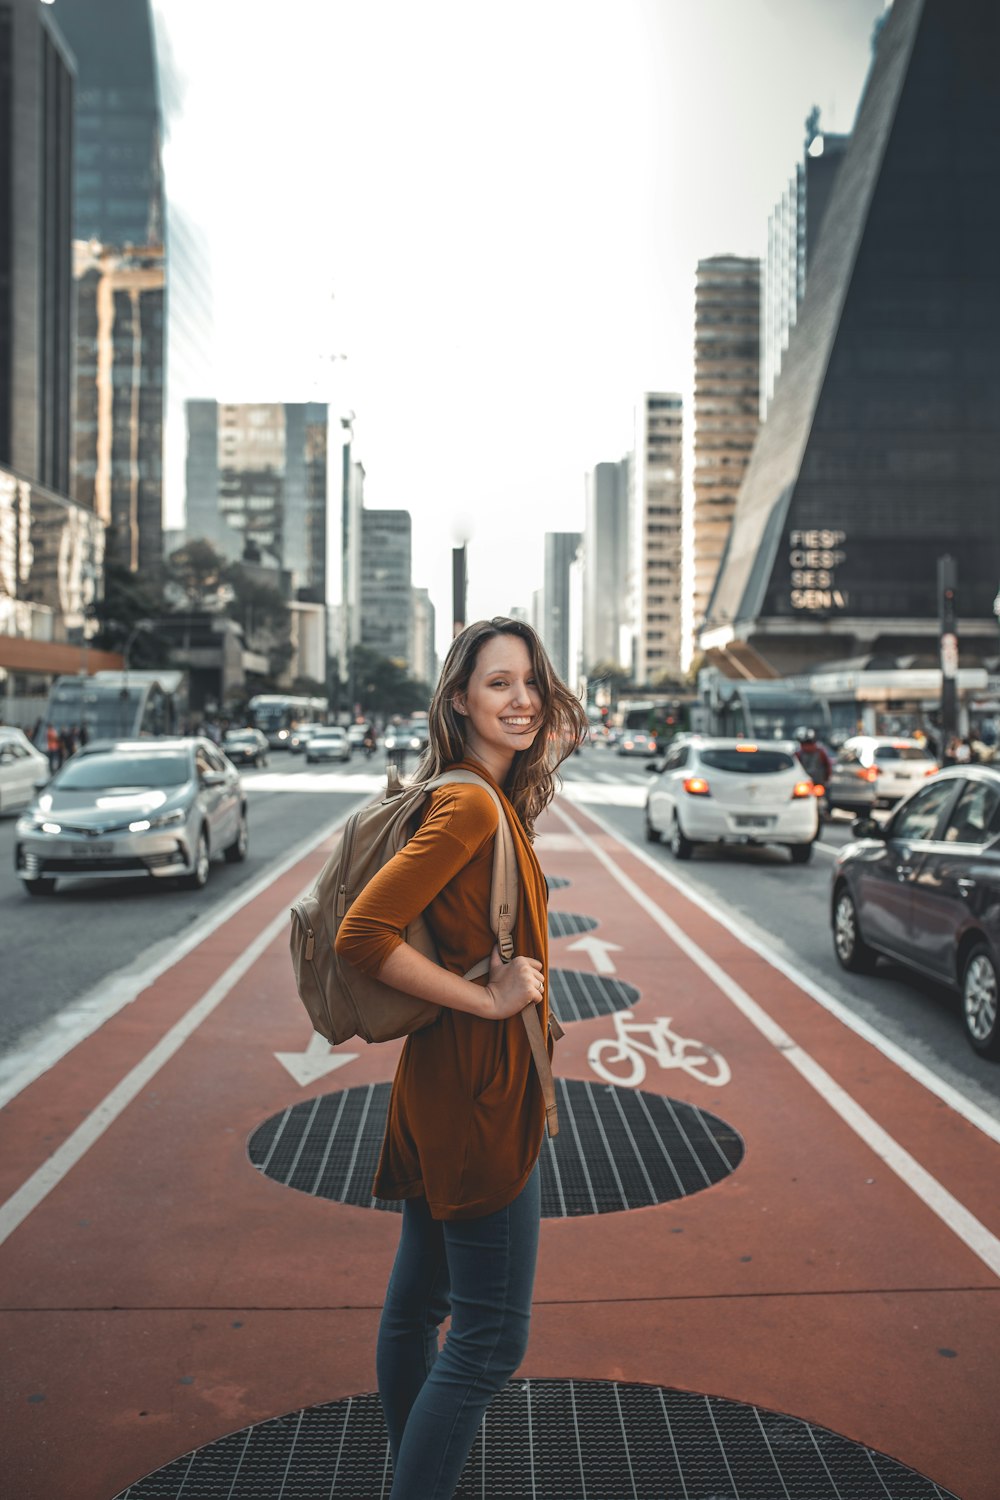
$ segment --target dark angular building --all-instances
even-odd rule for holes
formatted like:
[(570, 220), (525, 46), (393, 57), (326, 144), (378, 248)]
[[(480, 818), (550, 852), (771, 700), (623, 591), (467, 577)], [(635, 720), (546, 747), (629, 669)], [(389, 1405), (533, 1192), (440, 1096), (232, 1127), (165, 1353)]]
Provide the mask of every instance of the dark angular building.
[(989, 0), (897, 0), (881, 35), (852, 138), (836, 179), (789, 348), (739, 496), (732, 531), (699, 640), (703, 650), (743, 643), (783, 673), (870, 653), (896, 657), (935, 654), (938, 634), (937, 562), (947, 552), (957, 558), (959, 634), (963, 665), (997, 655), (993, 602), (1000, 576), (1000, 291), (1000, 156), (996, 149), (1000, 94), (1000, 6)]
[(63, 496), (68, 492), (71, 442), (72, 318), (72, 175), (74, 79), (72, 59), (45, 6), (34, 0), (0, 0), (0, 349), (0, 463)]

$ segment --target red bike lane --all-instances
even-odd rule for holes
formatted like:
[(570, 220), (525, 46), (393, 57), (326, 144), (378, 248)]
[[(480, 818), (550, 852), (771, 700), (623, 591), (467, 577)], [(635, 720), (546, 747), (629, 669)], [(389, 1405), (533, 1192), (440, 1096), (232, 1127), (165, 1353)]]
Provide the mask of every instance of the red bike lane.
[[(551, 1392), (561, 1383), (693, 1393), (792, 1417), (908, 1466), (964, 1500), (1000, 1498), (997, 1378), (1000, 1371), (1000, 1145), (861, 1038), (583, 810), (561, 802), (545, 817), (537, 848), (554, 887), (549, 909), (590, 920), (552, 941), (553, 991), (599, 1012), (568, 1023), (556, 1056), (563, 1117), (542, 1239), (531, 1343), (521, 1376)], [(333, 1058), (310, 1042), (287, 959), (287, 907), (319, 869), (321, 849), (288, 872), (4, 1108), (0, 1269), (4, 1290), (5, 1493), (22, 1500), (107, 1500), (173, 1460), (272, 1418), (374, 1391), (374, 1336), (399, 1220), (365, 1204), (376, 1117), (399, 1048), (346, 1044)], [(672, 1430), (662, 1470), (689, 1476), (658, 1491), (697, 1498), (696, 1468)], [(250, 1459), (241, 1486), (183, 1488), (184, 1498), (308, 1491), (259, 1488)], [(534, 1485), (538, 1497), (585, 1493), (551, 1476)], [(757, 1490), (733, 1478), (732, 1496), (771, 1495), (764, 1475)], [(382, 1490), (329, 1484), (320, 1493), (359, 1496)]]

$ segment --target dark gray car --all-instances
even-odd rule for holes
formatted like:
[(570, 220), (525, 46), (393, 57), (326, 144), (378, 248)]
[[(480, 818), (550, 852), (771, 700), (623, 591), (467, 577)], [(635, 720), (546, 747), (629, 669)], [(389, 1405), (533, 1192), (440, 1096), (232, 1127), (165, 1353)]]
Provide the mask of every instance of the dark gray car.
[(207, 882), (211, 858), (221, 853), (229, 863), (245, 860), (248, 844), (246, 801), (239, 773), (208, 739), (194, 738), (93, 743), (76, 754), (51, 779), (16, 825), (15, 867), (29, 895), (52, 895), (58, 880), (77, 877), (119, 877), (144, 874), (159, 878), (178, 877), (183, 885), (199, 890)]
[(836, 956), (845, 969), (871, 973), (882, 954), (960, 991), (967, 1034), (977, 1053), (1000, 1059), (998, 1000), (1000, 989), (1000, 772), (981, 765), (947, 768), (900, 804), (883, 828), (867, 817), (855, 821), (857, 840), (841, 849), (834, 866), (831, 912)]

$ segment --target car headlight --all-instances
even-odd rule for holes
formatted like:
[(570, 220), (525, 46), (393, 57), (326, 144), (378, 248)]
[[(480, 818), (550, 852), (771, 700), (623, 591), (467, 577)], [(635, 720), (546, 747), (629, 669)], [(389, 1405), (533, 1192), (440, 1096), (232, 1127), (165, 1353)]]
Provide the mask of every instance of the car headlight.
[(135, 833), (161, 829), (182, 824), (186, 821), (186, 812), (182, 809), (177, 809), (154, 818), (137, 820), (129, 823), (129, 831)]

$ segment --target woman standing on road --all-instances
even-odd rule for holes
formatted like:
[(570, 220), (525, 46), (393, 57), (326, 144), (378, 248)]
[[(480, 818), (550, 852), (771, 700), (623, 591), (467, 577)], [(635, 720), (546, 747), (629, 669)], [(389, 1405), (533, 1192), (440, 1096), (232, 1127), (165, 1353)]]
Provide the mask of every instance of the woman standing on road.
[[(531, 844), (536, 820), (554, 795), (554, 771), (587, 728), (582, 707), (555, 675), (537, 634), (525, 624), (501, 617), (469, 626), (452, 644), (429, 711), (429, 741), (413, 779), (426, 782), (450, 767), (474, 771), (501, 796), (515, 843), (520, 881), (513, 960), (504, 966), (496, 952), (488, 918), (497, 809), (485, 787), (455, 783), (432, 790), (418, 831), (360, 894), (340, 927), (336, 949), (343, 958), (395, 987), (444, 1007), (437, 1022), (407, 1037), (396, 1072), (374, 1195), (403, 1202), (401, 1238), (384, 1305), (377, 1344), (377, 1374), (394, 1466), (391, 1500), (449, 1500), (489, 1403), (518, 1367), (526, 1350), (539, 1229), (539, 1154), (544, 1126), (544, 1104), (519, 1011), (537, 1003), (544, 1035), (548, 1035), (546, 886)], [(439, 966), (404, 942), (402, 931), (423, 911), (438, 946)], [(460, 977), (494, 949), (485, 987)], [(439, 1354), (438, 1327), (450, 1313), (451, 1328)]]

